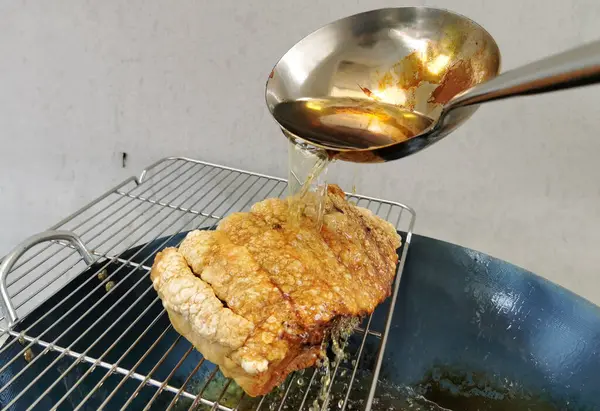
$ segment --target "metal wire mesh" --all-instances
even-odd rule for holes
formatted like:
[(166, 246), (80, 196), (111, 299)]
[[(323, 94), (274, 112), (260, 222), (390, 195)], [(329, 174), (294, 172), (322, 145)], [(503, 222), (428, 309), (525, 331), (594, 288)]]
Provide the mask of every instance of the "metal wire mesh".
[[(139, 179), (130, 178), (51, 228), (70, 231), (78, 235), (96, 259), (92, 265), (86, 264), (72, 245), (62, 241), (45, 242), (32, 247), (20, 258), (6, 277), (8, 294), (19, 318), (15, 325), (2, 316), (0, 329), (0, 403), (3, 409), (126, 409), (220, 409), (224, 410), (261, 409), (275, 410), (308, 408), (318, 396), (320, 374), (313, 369), (295, 373), (271, 394), (261, 398), (250, 398), (231, 380), (226, 378), (182, 337), (174, 331), (149, 279), (148, 272), (156, 252), (168, 245), (177, 245), (188, 230), (214, 227), (222, 217), (232, 212), (248, 210), (252, 204), (265, 198), (285, 195), (285, 180), (182, 158), (169, 158), (156, 163), (144, 171)], [(333, 371), (328, 404), (335, 409), (364, 408), (378, 373), (393, 300), (381, 305), (356, 331), (349, 343), (349, 358)], [(414, 221), (414, 212), (408, 207), (395, 203), (353, 195), (349, 199), (385, 218), (407, 233), (399, 269), (401, 273)]]

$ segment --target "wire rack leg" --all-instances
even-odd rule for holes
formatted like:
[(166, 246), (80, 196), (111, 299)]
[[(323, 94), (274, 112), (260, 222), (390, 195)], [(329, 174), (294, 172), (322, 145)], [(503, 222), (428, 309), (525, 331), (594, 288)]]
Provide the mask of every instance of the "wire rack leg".
[(60, 239), (71, 242), (77, 249), (88, 266), (94, 262), (94, 258), (78, 236), (72, 232), (62, 231), (47, 231), (33, 236), (17, 246), (14, 250), (5, 257), (0, 267), (0, 294), (3, 311), (9, 318), (9, 327), (12, 327), (18, 319), (17, 313), (12, 303), (7, 290), (6, 278), (12, 267), (19, 258), (24, 253), (33, 246), (41, 242)]

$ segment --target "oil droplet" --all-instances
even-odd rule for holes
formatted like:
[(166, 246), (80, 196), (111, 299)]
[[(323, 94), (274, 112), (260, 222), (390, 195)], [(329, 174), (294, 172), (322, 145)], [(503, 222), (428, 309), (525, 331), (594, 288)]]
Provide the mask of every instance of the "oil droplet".
[(25, 351), (24, 356), (25, 361), (30, 362), (31, 362), (34, 357), (34, 354), (30, 347)]
[(116, 284), (112, 281), (110, 281), (106, 283), (105, 288), (108, 293), (114, 286)]
[(299, 386), (303, 386), (304, 384), (305, 383), (303, 378), (298, 378), (297, 383)]
[(338, 402), (338, 408), (342, 409), (344, 404), (344, 400), (340, 399)]
[(107, 272), (105, 269), (98, 273), (97, 278), (101, 281), (105, 280), (107, 277)]

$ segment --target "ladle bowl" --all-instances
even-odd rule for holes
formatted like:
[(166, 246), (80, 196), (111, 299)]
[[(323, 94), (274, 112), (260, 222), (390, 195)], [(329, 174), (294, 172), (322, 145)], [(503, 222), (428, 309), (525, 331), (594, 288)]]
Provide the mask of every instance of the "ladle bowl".
[[(338, 152), (339, 158), (362, 162), (385, 161), (398, 157), (398, 153), (385, 149), (399, 139), (412, 137), (422, 130), (402, 130), (402, 124), (390, 124), (389, 118), (397, 120), (391, 111), (395, 106), (399, 117), (415, 112), (433, 120), (438, 118), (445, 102), (461, 91), (495, 77), (499, 72), (500, 56), (497, 44), (487, 31), (466, 17), (444, 10), (416, 7), (375, 10), (340, 19), (317, 30), (294, 45), (275, 66), (267, 82), (266, 97), (268, 108), (289, 138), (307, 141), (314, 145), (319, 145), (313, 134), (320, 133), (322, 138), (339, 136), (359, 130), (376, 135), (379, 130), (380, 138), (360, 148), (345, 146), (343, 141), (321, 141), (321, 146)], [(312, 100), (336, 106), (344, 113), (335, 113), (327, 118), (331, 122), (320, 121), (309, 108)], [(471, 106), (452, 117), (453, 129), (461, 124), (477, 110), (477, 106)], [(357, 102), (372, 105), (367, 112), (351, 110)], [(432, 143), (431, 138), (413, 140), (412, 145), (426, 146)], [(386, 144), (381, 135), (391, 134), (395, 141)], [(383, 107), (387, 107), (387, 115), (381, 113)]]
[(355, 162), (382, 162), (397, 159), (418, 152), (445, 137), (466, 121), (482, 103), (527, 94), (536, 94), (600, 82), (600, 40), (529, 64), (499, 75), (500, 53), (497, 45), (489, 33), (468, 18), (445, 10), (412, 7), (375, 10), (340, 19), (308, 35), (289, 50), (275, 66), (266, 84), (266, 100), (269, 109), (287, 137), (294, 142), (324, 149), (330, 157)]

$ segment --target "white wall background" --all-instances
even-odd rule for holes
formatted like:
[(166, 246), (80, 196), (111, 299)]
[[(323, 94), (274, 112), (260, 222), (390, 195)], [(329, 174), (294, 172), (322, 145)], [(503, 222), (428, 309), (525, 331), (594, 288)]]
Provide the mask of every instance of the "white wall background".
[[(286, 144), (263, 104), (264, 84), (273, 64), (297, 40), (327, 22), (357, 12), (386, 6), (421, 5), (444, 7), (469, 16), (492, 32), (502, 50), (504, 70), (546, 55), (600, 37), (600, 2), (596, 0), (560, 1), (500, 1), (462, 0), (403, 2), (382, 0), (220, 1), (113, 0), (97, 1), (68, 0), (42, 1), (21, 0), (0, 2), (0, 199), (0, 255), (28, 235), (43, 230), (126, 177), (137, 173), (151, 162), (168, 155), (182, 155), (280, 176), (286, 176)], [(417, 232), (481, 250), (537, 272), (600, 304), (600, 163), (600, 87), (496, 103), (484, 107), (454, 135), (419, 155), (390, 164), (362, 167), (355, 175), (361, 193), (405, 202), (418, 210)], [(130, 155), (125, 169), (121, 164), (121, 152)], [(353, 172), (347, 166), (341, 172)]]

